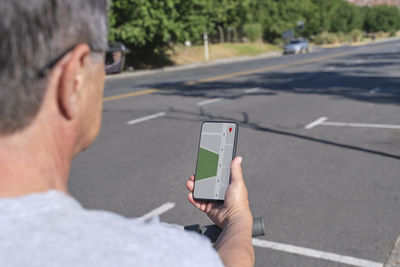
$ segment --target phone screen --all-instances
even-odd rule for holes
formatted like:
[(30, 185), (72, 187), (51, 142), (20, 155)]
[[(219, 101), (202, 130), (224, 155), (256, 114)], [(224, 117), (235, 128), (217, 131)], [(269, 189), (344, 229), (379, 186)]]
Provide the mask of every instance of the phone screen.
[(226, 191), (229, 184), (230, 176), (230, 164), (236, 152), (236, 148), (238, 128), (238, 124), (234, 122), (217, 122), (207, 121), (202, 123), (195, 176), (194, 197), (197, 200), (224, 200)]

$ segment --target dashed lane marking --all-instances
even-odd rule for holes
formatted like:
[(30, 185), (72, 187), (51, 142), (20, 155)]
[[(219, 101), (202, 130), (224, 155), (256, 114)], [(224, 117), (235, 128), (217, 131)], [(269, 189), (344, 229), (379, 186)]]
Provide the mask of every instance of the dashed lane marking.
[(215, 98), (211, 99), (203, 101), (197, 103), (198, 106), (201, 106), (213, 103), (218, 102), (222, 100), (221, 98)]
[(377, 87), (373, 89), (369, 92), (372, 94), (374, 94), (381, 90), (381, 88)]
[(246, 88), (245, 93), (252, 93), (256, 92), (260, 90), (260, 88), (253, 88), (249, 89), (247, 89)]
[(165, 112), (161, 112), (159, 113), (158, 113), (151, 115), (136, 119), (132, 120), (127, 122), (127, 125), (131, 125), (135, 124), (149, 120), (157, 118), (163, 116), (167, 115), (166, 114)]
[(326, 67), (324, 70), (324, 72), (328, 72), (336, 70), (335, 69), (335, 67), (331, 66), (330, 67)]
[(159, 207), (142, 216), (141, 217), (141, 218), (146, 219), (148, 219), (155, 216), (158, 216), (174, 208), (176, 204), (173, 202), (168, 202), (166, 203), (165, 203)]

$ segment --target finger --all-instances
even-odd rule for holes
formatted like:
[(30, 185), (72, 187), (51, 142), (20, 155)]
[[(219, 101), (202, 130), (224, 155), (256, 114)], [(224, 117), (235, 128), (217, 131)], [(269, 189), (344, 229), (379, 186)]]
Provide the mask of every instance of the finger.
[(186, 183), (186, 186), (189, 191), (193, 192), (194, 186), (194, 182), (192, 180), (188, 180)]
[(193, 194), (191, 193), (192, 192), (188, 193), (187, 197), (189, 202), (195, 206), (196, 208), (200, 209), (200, 204), (199, 202), (194, 200), (193, 198)]
[(242, 157), (235, 157), (231, 164), (230, 168), (231, 170), (231, 176), (230, 183), (243, 182), (243, 177), (241, 165), (242, 159)]
[(194, 204), (193, 205), (199, 209), (204, 212), (205, 211), (207, 206), (207, 202), (202, 201), (198, 201), (193, 198), (193, 193), (188, 193), (188, 196), (187, 196), (190, 203)]
[(195, 180), (195, 176), (193, 174), (190, 178), (191, 181), (194, 181)]
[(210, 213), (213, 209), (218, 209), (221, 204), (218, 204), (214, 202), (211, 202), (207, 204), (205, 211), (206, 213)]
[(207, 207), (207, 203), (205, 202), (201, 202), (200, 205), (200, 210), (204, 211), (205, 212)]
[(223, 205), (222, 203), (212, 202), (210, 202), (208, 206), (209, 206), (210, 210), (215, 209), (220, 209)]

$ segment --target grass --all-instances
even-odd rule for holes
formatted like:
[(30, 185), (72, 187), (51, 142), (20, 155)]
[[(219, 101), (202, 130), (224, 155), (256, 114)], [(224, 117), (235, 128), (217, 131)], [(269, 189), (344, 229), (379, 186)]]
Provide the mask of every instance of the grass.
[[(234, 57), (243, 56), (253, 56), (269, 52), (282, 50), (277, 46), (267, 43), (257, 42), (255, 43), (231, 43), (213, 44), (209, 44), (209, 56), (211, 61), (217, 59)], [(182, 45), (175, 47), (173, 52), (170, 52), (170, 59), (177, 65), (187, 64), (201, 62), (205, 62), (204, 51), (204, 46), (196, 46), (186, 47)]]

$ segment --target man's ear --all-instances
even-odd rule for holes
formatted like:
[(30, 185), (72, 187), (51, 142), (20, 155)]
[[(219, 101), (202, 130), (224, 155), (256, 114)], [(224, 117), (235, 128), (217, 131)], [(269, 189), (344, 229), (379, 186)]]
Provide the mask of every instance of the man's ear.
[(66, 62), (61, 66), (62, 70), (57, 90), (58, 106), (59, 104), (60, 111), (68, 120), (73, 119), (77, 114), (79, 105), (80, 89), (82, 87), (84, 76), (84, 70), (85, 58), (90, 55), (90, 47), (86, 44), (81, 44), (76, 46), (72, 51), (68, 53)]

